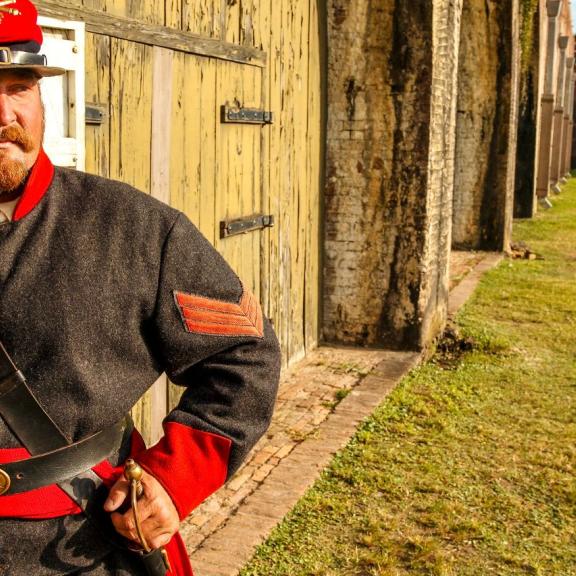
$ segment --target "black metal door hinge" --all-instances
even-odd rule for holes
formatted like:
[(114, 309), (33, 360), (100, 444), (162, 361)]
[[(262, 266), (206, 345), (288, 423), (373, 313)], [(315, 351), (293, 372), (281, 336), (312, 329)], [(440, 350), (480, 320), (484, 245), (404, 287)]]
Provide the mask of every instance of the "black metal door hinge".
[(260, 109), (250, 108), (232, 107), (224, 104), (221, 109), (221, 123), (236, 123), (259, 124), (273, 124), (273, 113), (269, 111), (265, 111)]
[(107, 115), (107, 109), (105, 106), (97, 104), (86, 104), (85, 109), (85, 123), (92, 125), (98, 125), (102, 124), (105, 120)]
[(274, 226), (274, 219), (273, 215), (265, 215), (257, 214), (244, 218), (220, 222), (220, 238), (224, 238), (235, 235), (245, 233), (256, 230)]

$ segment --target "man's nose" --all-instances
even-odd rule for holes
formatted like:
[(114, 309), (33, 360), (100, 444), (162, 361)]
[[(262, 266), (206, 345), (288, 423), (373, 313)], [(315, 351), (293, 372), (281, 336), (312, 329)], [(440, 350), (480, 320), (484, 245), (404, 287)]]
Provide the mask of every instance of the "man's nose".
[(16, 114), (10, 99), (6, 94), (0, 93), (0, 126), (6, 126), (11, 124), (15, 122), (16, 118)]

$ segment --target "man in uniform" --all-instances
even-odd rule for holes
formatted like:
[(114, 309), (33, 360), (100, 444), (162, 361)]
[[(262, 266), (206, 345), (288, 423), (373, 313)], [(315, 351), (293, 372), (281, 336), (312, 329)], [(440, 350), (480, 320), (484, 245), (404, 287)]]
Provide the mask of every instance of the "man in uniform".
[[(279, 374), (278, 343), (255, 298), (184, 215), (123, 184), (70, 170), (54, 168), (42, 148), (44, 122), (39, 83), (41, 77), (62, 74), (63, 70), (48, 66), (41, 52), (42, 36), (35, 9), (29, 0), (0, 1), (0, 326), (0, 538), (0, 576), (75, 574), (145, 574), (142, 547), (167, 548), (172, 574), (191, 574), (177, 532), (179, 521), (230, 477), (270, 422)], [(179, 404), (164, 420), (164, 436), (157, 444), (147, 449), (124, 416), (164, 370), (184, 391)], [(122, 474), (126, 458), (133, 458), (143, 471), (140, 483)], [(130, 503), (131, 485), (138, 510), (140, 535)]]

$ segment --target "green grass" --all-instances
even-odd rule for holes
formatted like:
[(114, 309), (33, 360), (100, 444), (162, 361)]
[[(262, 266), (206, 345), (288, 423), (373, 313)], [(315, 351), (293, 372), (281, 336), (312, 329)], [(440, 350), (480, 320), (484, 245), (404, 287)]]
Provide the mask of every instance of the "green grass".
[(259, 550), (240, 576), (255, 576), (490, 575), (576, 576), (576, 183), (573, 179), (550, 211), (515, 226), (514, 239), (525, 241), (543, 260), (507, 260), (485, 276), (477, 292), (458, 317), (459, 332), (474, 342), (473, 349), (456, 355), (439, 352), (430, 362), (413, 371), (361, 427), (346, 449), (337, 455), (331, 466)]

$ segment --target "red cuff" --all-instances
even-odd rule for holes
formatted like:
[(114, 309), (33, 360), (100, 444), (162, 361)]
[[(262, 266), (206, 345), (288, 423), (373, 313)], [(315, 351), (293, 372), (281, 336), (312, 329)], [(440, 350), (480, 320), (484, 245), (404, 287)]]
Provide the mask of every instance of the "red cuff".
[(212, 493), (225, 483), (231, 445), (231, 440), (218, 435), (200, 431), (175, 422), (164, 423), (164, 435), (157, 444), (137, 455), (137, 462), (156, 478), (164, 487), (172, 499), (181, 519), (185, 518), (190, 512)]

